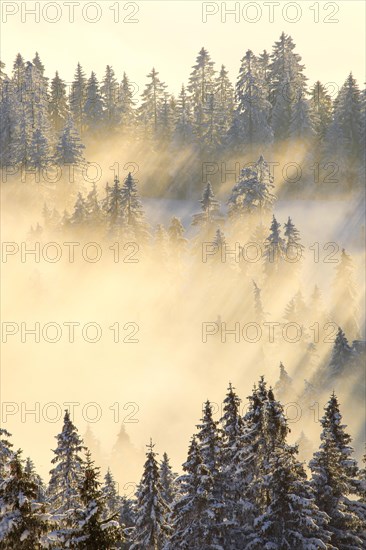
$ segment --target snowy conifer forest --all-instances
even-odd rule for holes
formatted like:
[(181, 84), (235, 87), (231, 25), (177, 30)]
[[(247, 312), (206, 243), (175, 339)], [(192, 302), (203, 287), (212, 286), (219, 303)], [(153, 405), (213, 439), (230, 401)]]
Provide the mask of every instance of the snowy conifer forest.
[(56, 67), (44, 67), (41, 50), (29, 60), (18, 53), (11, 67), (1, 62), (0, 149), (2, 212), (2, 399), (0, 441), (0, 550), (80, 549), (86, 550), (353, 550), (366, 548), (365, 361), (365, 199), (365, 163), (366, 93), (351, 72), (353, 59), (340, 87), (310, 80), (294, 37), (284, 31), (267, 51), (238, 50), (238, 74), (233, 76), (201, 46), (177, 95), (171, 94), (156, 63), (141, 83), (107, 65), (104, 74), (87, 73), (75, 55), (73, 80), (68, 84)]

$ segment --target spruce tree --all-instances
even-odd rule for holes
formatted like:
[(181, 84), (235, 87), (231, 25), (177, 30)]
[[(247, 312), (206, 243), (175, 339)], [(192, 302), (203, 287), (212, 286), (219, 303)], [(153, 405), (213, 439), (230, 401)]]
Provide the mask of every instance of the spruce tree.
[(49, 526), (49, 517), (46, 513), (45, 506), (37, 501), (38, 491), (37, 485), (24, 470), (21, 458), (21, 451), (17, 451), (12, 457), (9, 464), (9, 470), (8, 474), (0, 483), (0, 507), (1, 511), (0, 520), (0, 547), (5, 550), (7, 549), (12, 550), (16, 548), (21, 548), (25, 550), (39, 550), (43, 547), (42, 543), (43, 537), (47, 531)]
[(241, 448), (244, 429), (244, 425), (240, 410), (241, 401), (230, 382), (224, 402), (223, 414), (220, 420), (222, 433), (221, 470), (223, 493), (223, 499), (225, 519), (225, 543), (231, 548), (235, 548), (239, 547), (245, 533), (245, 520), (250, 504), (244, 500), (242, 490), (242, 480), (237, 475), (240, 470), (240, 463), (238, 459), (241, 455)]
[(207, 132), (207, 126), (209, 123), (210, 114), (212, 117), (212, 109), (214, 108), (213, 99), (215, 88), (215, 76), (214, 63), (211, 59), (210, 55), (206, 49), (202, 47), (196, 59), (196, 64), (193, 66), (189, 81), (188, 90), (193, 112), (193, 131), (200, 147), (204, 147), (204, 137)]
[(54, 158), (54, 162), (60, 166), (67, 165), (71, 165), (80, 168), (85, 164), (85, 159), (83, 155), (83, 149), (85, 148), (81, 141), (71, 116), (69, 116), (63, 130), (60, 135), (56, 148)]
[(337, 335), (335, 339), (327, 372), (329, 378), (327, 382), (332, 384), (336, 378), (343, 375), (347, 375), (347, 368), (350, 368), (352, 364), (353, 354), (352, 349), (348, 342), (346, 336), (341, 327), (338, 327)]
[(0, 131), (0, 165), (3, 166), (10, 165), (12, 161), (12, 139), (14, 128), (15, 106), (14, 82), (5, 75), (4, 74), (0, 80), (0, 92), (1, 96), (0, 107), (0, 116), (1, 120)]
[(269, 459), (264, 484), (268, 493), (269, 500), (264, 512), (255, 519), (254, 526), (254, 533), (249, 538), (249, 543), (245, 546), (246, 550), (269, 548), (281, 550), (287, 548), (304, 550), (329, 548), (330, 534), (327, 530), (328, 516), (317, 508), (311, 488), (307, 480), (306, 474), (302, 464), (296, 460), (297, 448), (286, 445), (274, 449)]
[(212, 407), (210, 401), (207, 400), (204, 405), (203, 414), (201, 421), (201, 423), (196, 426), (198, 430), (197, 437), (201, 455), (204, 463), (209, 469), (213, 473), (219, 470), (221, 447), (221, 439), (218, 425), (219, 423), (213, 419)]
[(103, 103), (103, 107), (104, 113), (103, 112), (105, 126), (109, 132), (114, 131), (120, 122), (120, 102), (119, 85), (112, 67), (107, 65), (105, 73), (100, 90)]
[(214, 482), (210, 470), (205, 464), (201, 455), (200, 447), (195, 437), (193, 437), (190, 444), (187, 460), (183, 465), (184, 475), (179, 478), (179, 496), (173, 506), (171, 518), (172, 526), (172, 533), (171, 538), (167, 544), (166, 550), (174, 550), (178, 548), (184, 550), (225, 550), (222, 530), (218, 519), (221, 515), (222, 509), (213, 493)]
[(53, 125), (54, 130), (57, 135), (59, 134), (65, 125), (69, 114), (69, 110), (67, 97), (66, 92), (66, 85), (64, 81), (60, 78), (58, 73), (56, 70), (55, 77), (51, 80), (50, 100), (49, 109), (51, 121)]
[(142, 95), (142, 100), (138, 112), (140, 123), (144, 138), (148, 139), (157, 140), (159, 136), (161, 121), (160, 115), (164, 101), (164, 95), (166, 86), (158, 77), (159, 73), (153, 68), (151, 72), (147, 75), (149, 81)]
[(133, 99), (133, 92), (131, 84), (125, 72), (119, 88), (119, 95), (118, 106), (119, 114), (118, 118), (120, 122), (120, 127), (121, 131), (125, 136), (130, 137), (132, 131), (136, 120), (135, 103)]
[(182, 146), (187, 145), (192, 142), (193, 137), (192, 114), (191, 104), (184, 85), (183, 84), (180, 93), (178, 97), (177, 104), (176, 113), (175, 130), (173, 138), (173, 142), (178, 146)]
[(119, 524), (117, 520), (119, 515), (118, 510), (111, 516), (105, 518), (106, 506), (106, 502), (103, 494), (100, 488), (99, 475), (99, 468), (95, 467), (91, 457), (90, 451), (87, 451), (83, 472), (83, 477), (80, 486), (80, 495), (81, 505), (74, 513), (73, 519), (75, 527), (68, 543), (69, 547), (82, 550), (112, 550), (117, 548), (117, 544), (122, 540), (121, 532)]
[(295, 147), (299, 150), (302, 148), (309, 148), (313, 143), (315, 135), (314, 124), (312, 117), (311, 106), (307, 98), (302, 96), (292, 103), (289, 130), (289, 136), (292, 141), (295, 142)]
[(358, 171), (361, 159), (361, 153), (363, 149), (361, 119), (361, 113), (362, 107), (361, 94), (357, 83), (352, 74), (350, 73), (334, 102), (334, 107), (333, 120), (329, 126), (326, 138), (326, 144), (327, 156), (341, 166), (341, 173), (344, 177), (346, 182), (346, 189), (351, 188), (354, 183), (354, 179), (358, 177)]
[(319, 81), (317, 81), (312, 88), (310, 92), (310, 107), (312, 115), (317, 142), (317, 146), (323, 147), (325, 138), (328, 130), (329, 125), (332, 119), (332, 100), (327, 91), (325, 86)]
[(83, 109), (84, 113), (83, 115), (85, 126), (90, 133), (95, 134), (100, 130), (103, 124), (103, 102), (98, 81), (94, 72), (93, 71), (86, 85), (86, 95)]
[(143, 208), (137, 189), (135, 180), (130, 172), (121, 187), (121, 204), (127, 230), (130, 234), (140, 242), (146, 242), (149, 236)]
[(57, 442), (57, 446), (54, 452), (54, 457), (51, 462), (55, 465), (50, 472), (50, 479), (48, 489), (48, 499), (52, 512), (57, 513), (63, 513), (80, 505), (80, 484), (82, 479), (84, 462), (81, 454), (84, 449), (83, 442), (70, 418), (69, 412), (65, 410), (63, 427), (61, 433), (56, 436)]
[(108, 468), (107, 472), (104, 477), (104, 483), (102, 488), (102, 492), (105, 502), (105, 516), (108, 517), (113, 516), (119, 511), (121, 504), (121, 497), (119, 496), (117, 484), (109, 468)]
[(273, 178), (268, 165), (261, 155), (257, 162), (249, 167), (245, 167), (241, 171), (239, 180), (232, 190), (231, 195), (228, 201), (229, 209), (229, 216), (236, 217), (240, 217), (255, 213), (257, 215), (261, 217), (264, 214), (270, 212), (276, 197), (271, 191), (274, 187), (273, 182)]
[(41, 477), (37, 472), (34, 463), (30, 457), (27, 457), (24, 467), (24, 473), (28, 476), (30, 480), (36, 484), (37, 488), (37, 498), (38, 502), (45, 502), (46, 498), (46, 486)]
[(175, 496), (176, 489), (175, 480), (177, 478), (177, 474), (174, 473), (170, 464), (169, 458), (166, 452), (164, 452), (162, 460), (160, 464), (160, 468), (159, 473), (160, 477), (160, 481), (162, 489), (162, 496), (166, 503), (170, 506), (173, 501)]
[(201, 212), (193, 215), (192, 225), (197, 226), (206, 231), (210, 230), (213, 224), (220, 220), (220, 216), (219, 212), (220, 208), (220, 204), (217, 200), (213, 191), (211, 183), (207, 181), (207, 184), (203, 192), (201, 200), (199, 201), (201, 205)]
[[(103, 218), (102, 206), (99, 200), (97, 187), (95, 183), (93, 183), (92, 187), (87, 196), (85, 200), (85, 207), (87, 214), (88, 222), (92, 227), (96, 227), (102, 222)], [(93, 453), (96, 458), (95, 454), (88, 444), (87, 446)]]
[(107, 183), (106, 190), (106, 195), (104, 203), (104, 208), (107, 218), (107, 222), (109, 227), (109, 231), (114, 234), (118, 235), (120, 233), (121, 229), (125, 222), (124, 208), (122, 200), (122, 191), (119, 179), (115, 176), (113, 185), (111, 188)]
[(294, 106), (300, 99), (305, 99), (306, 89), (306, 78), (303, 73), (304, 67), (301, 63), (301, 57), (294, 52), (295, 45), (291, 36), (287, 35), (283, 32), (278, 41), (274, 43), (269, 69), (270, 77), (270, 100), (272, 104), (271, 123), (275, 139), (278, 143), (283, 140), (287, 140), (290, 136), (291, 118), (294, 112)]
[(87, 84), (85, 74), (79, 62), (77, 66), (72, 84), (71, 89), (69, 100), (70, 108), (76, 126), (78, 130), (78, 133), (82, 136), (84, 132), (85, 120), (84, 107), (86, 98), (86, 86)]
[(251, 50), (248, 50), (242, 60), (236, 85), (236, 108), (234, 116), (234, 126), (231, 130), (230, 134), (234, 139), (231, 141), (237, 141), (236, 145), (237, 149), (247, 145), (250, 151), (255, 144), (263, 146), (270, 144), (273, 139), (273, 134), (269, 122), (270, 110), (271, 106), (266, 97), (267, 93), (264, 76), (257, 58), (256, 58)]
[(285, 250), (285, 241), (281, 236), (280, 229), (281, 225), (276, 219), (273, 214), (272, 222), (270, 228), (270, 235), (266, 238), (264, 254), (265, 270), (268, 276), (278, 274), (282, 266), (283, 266)]
[(228, 73), (224, 65), (222, 65), (215, 84), (216, 106), (216, 116), (217, 132), (220, 145), (224, 145), (227, 135), (232, 123), (235, 99), (234, 101), (234, 91), (233, 86), (228, 76)]
[(88, 214), (85, 200), (81, 192), (79, 192), (77, 198), (74, 208), (74, 211), (71, 217), (71, 223), (76, 226), (82, 226), (86, 223), (88, 218)]
[(154, 450), (154, 446), (150, 440), (146, 457), (146, 461), (144, 466), (144, 470), (137, 494), (136, 517), (136, 522), (131, 550), (138, 550), (142, 549), (151, 550), (162, 550), (169, 537), (170, 529), (167, 520), (169, 508), (162, 496), (162, 488), (159, 476), (159, 467)]
[(13, 456), (13, 452), (12, 450), (13, 444), (8, 439), (12, 436), (8, 431), (3, 428), (0, 428), (0, 478), (3, 479), (9, 465), (10, 461)]
[[(18, 164), (26, 168), (38, 168), (44, 166), (48, 163), (50, 155), (51, 137), (50, 132), (49, 109), (46, 84), (42, 78), (37, 68), (31, 63), (27, 61), (22, 76), (23, 80), (21, 89), (16, 88), (14, 93), (13, 102), (14, 123), (13, 127), (11, 143), (11, 153), (13, 163)], [(40, 153), (43, 156), (36, 156)]]
[(20, 53), (18, 53), (13, 64), (13, 68), (12, 77), (15, 87), (16, 92), (17, 92), (21, 91), (23, 86), (24, 86), (24, 80), (25, 64), (24, 59)]
[(309, 465), (312, 473), (311, 483), (315, 493), (316, 503), (320, 510), (326, 513), (330, 519), (328, 528), (331, 533), (331, 543), (335, 548), (362, 549), (362, 542), (358, 535), (362, 527), (362, 520), (352, 507), (352, 496), (355, 492), (357, 485), (357, 479), (358, 470), (356, 462), (352, 456), (351, 438), (345, 430), (346, 426), (342, 424), (342, 418), (337, 397), (333, 392), (326, 406), (324, 415), (320, 421), (322, 427), (320, 448), (314, 455)]
[(288, 221), (284, 225), (284, 234), (286, 238), (286, 242), (285, 246), (287, 261), (301, 259), (303, 253), (304, 247), (301, 243), (301, 239), (299, 230), (295, 226), (292, 221), (291, 217), (288, 217)]

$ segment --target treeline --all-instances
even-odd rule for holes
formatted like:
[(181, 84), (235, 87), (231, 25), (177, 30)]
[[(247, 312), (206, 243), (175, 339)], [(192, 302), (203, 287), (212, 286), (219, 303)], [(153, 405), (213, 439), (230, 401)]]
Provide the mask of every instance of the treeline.
[(242, 416), (240, 399), (230, 383), (223, 405), (221, 420), (215, 421), (210, 401), (204, 404), (202, 417), (191, 440), (182, 475), (174, 474), (166, 452), (159, 462), (152, 441), (148, 446), (143, 473), (134, 499), (119, 495), (112, 473), (108, 469), (102, 484), (93, 461), (66, 410), (62, 431), (58, 434), (48, 485), (42, 482), (30, 458), (25, 463), (19, 451), (14, 452), (8, 431), (1, 429), (0, 454), (0, 547), (6, 549), (70, 548), (88, 550), (110, 550), (118, 548), (141, 550), (235, 550), (272, 548), (280, 550), (295, 548), (300, 550), (321, 549), (363, 549), (366, 541), (366, 492), (365, 471), (358, 468), (334, 391), (325, 407), (321, 423), (320, 445), (308, 464), (309, 474), (298, 456), (298, 445), (288, 444), (289, 427), (281, 404), (262, 376), (248, 399), (247, 412)]
[(353, 76), (349, 75), (335, 97), (331, 96), (325, 85), (318, 81), (309, 88), (300, 55), (295, 52), (295, 45), (291, 36), (282, 33), (269, 54), (265, 51), (257, 56), (249, 49), (241, 60), (239, 72), (235, 86), (231, 83), (224, 65), (218, 71), (207, 50), (202, 47), (192, 69), (189, 80), (176, 98), (170, 93), (154, 67), (147, 76), (148, 81), (138, 101), (134, 83), (124, 74), (120, 82), (109, 64), (100, 83), (93, 71), (88, 79), (79, 63), (69, 90), (57, 71), (50, 83), (45, 74), (45, 69), (37, 52), (32, 62), (26, 62), (19, 53), (14, 62), (11, 76), (7, 76), (1, 64), (1, 166), (23, 166), (29, 170), (64, 164), (79, 166), (85, 162), (82, 141), (99, 140), (132, 144), (141, 142), (150, 149), (166, 155), (173, 161), (177, 153), (187, 149), (188, 163), (219, 154), (224, 159), (240, 154), (250, 159), (260, 151), (272, 151), (275, 156), (286, 153), (308, 162), (309, 166), (320, 164), (325, 171), (333, 161), (337, 167), (337, 181), (341, 190), (361, 185), (364, 170), (365, 116), (365, 92), (361, 92)]

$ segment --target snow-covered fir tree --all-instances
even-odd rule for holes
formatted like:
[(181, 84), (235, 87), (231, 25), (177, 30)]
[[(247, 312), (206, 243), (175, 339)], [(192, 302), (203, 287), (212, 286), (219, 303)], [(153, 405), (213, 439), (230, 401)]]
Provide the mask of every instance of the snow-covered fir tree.
[(323, 146), (326, 134), (330, 123), (332, 119), (332, 112), (333, 108), (331, 96), (327, 92), (326, 87), (318, 80), (311, 89), (310, 94), (310, 106), (318, 147)]
[(173, 143), (177, 146), (186, 145), (192, 142), (193, 135), (192, 116), (190, 101), (184, 85), (182, 85), (181, 90), (177, 99), (176, 114), (175, 129), (173, 139)]
[(71, 223), (75, 226), (82, 226), (86, 223), (88, 218), (88, 214), (85, 200), (81, 192), (79, 192), (77, 198), (74, 208), (74, 211), (71, 217)]
[(1, 166), (11, 165), (12, 161), (12, 140), (14, 128), (15, 106), (16, 108), (14, 89), (15, 85), (13, 81), (5, 75), (0, 80), (1, 87), (0, 116), (1, 120), (0, 131), (0, 160)]
[(229, 140), (236, 148), (248, 147), (250, 152), (255, 144), (259, 144), (262, 146), (270, 145), (273, 140), (273, 134), (269, 122), (270, 110), (271, 106), (266, 96), (267, 92), (265, 84), (263, 72), (257, 59), (251, 50), (248, 50), (242, 60), (236, 85), (236, 108), (234, 116), (233, 125), (230, 131)]
[(166, 550), (174, 550), (178, 548), (185, 550), (200, 550), (204, 548), (208, 550), (225, 550), (223, 533), (219, 518), (223, 509), (212, 491), (214, 483), (211, 472), (203, 460), (197, 439), (193, 437), (190, 444), (187, 459), (183, 466), (184, 474), (178, 479), (179, 487), (179, 496), (173, 505), (171, 517), (172, 535), (166, 546)]
[(204, 139), (205, 135), (209, 140), (213, 137), (207, 129), (210, 123), (210, 117), (214, 108), (215, 76), (214, 62), (211, 59), (210, 55), (206, 49), (202, 47), (196, 59), (196, 63), (193, 67), (189, 80), (188, 90), (193, 114), (192, 120), (194, 133), (197, 141), (201, 147), (205, 144)]
[(306, 89), (306, 78), (303, 73), (304, 67), (301, 63), (301, 56), (294, 52), (295, 45), (291, 36), (287, 35), (283, 32), (278, 41), (274, 44), (271, 56), (271, 62), (269, 67), (270, 77), (270, 100), (272, 105), (271, 120), (271, 124), (275, 139), (278, 144), (282, 140), (287, 140), (290, 136), (291, 119), (294, 114), (294, 107), (299, 100), (305, 99)]
[(177, 474), (173, 472), (168, 455), (164, 451), (160, 464), (160, 468), (159, 473), (160, 477), (160, 481), (162, 489), (162, 496), (166, 503), (170, 506), (173, 501), (175, 496), (176, 489), (175, 480), (177, 478)]
[(92, 134), (98, 133), (103, 125), (103, 102), (98, 81), (94, 72), (92, 72), (90, 77), (87, 82), (86, 87), (86, 95), (83, 109), (84, 111), (84, 122), (87, 130)]
[(341, 175), (346, 175), (347, 188), (351, 188), (359, 174), (358, 169), (361, 158), (361, 152), (363, 149), (362, 137), (361, 116), (362, 103), (361, 102), (361, 94), (357, 83), (351, 72), (334, 101), (334, 108), (333, 119), (329, 126), (326, 136), (326, 145), (327, 157), (335, 161), (342, 169)]
[(38, 493), (38, 486), (24, 470), (20, 451), (17, 451), (12, 457), (9, 463), (9, 471), (5, 478), (0, 479), (0, 547), (5, 550), (13, 550), (17, 548), (21, 548), (25, 550), (40, 550), (43, 546), (41, 543), (43, 538), (49, 527), (49, 516), (46, 512), (45, 505), (37, 501)]
[(115, 480), (109, 467), (104, 477), (104, 482), (102, 488), (102, 493), (104, 498), (105, 504), (105, 517), (110, 517), (114, 515), (119, 512), (121, 504), (121, 498), (119, 494), (117, 482)]
[(12, 101), (13, 109), (13, 127), (11, 141), (11, 154), (12, 162), (20, 165), (25, 168), (37, 168), (46, 166), (50, 159), (51, 149), (50, 123), (49, 120), (49, 108), (46, 85), (39, 72), (35, 66), (31, 63), (27, 62), (22, 73), (22, 85), (20, 89), (17, 88), (13, 89), (14, 96)]
[(85, 163), (85, 159), (83, 155), (84, 146), (82, 143), (71, 116), (69, 116), (63, 130), (60, 135), (56, 148), (54, 158), (54, 162), (59, 165), (72, 165), (75, 167), (82, 167)]
[(86, 87), (87, 83), (86, 79), (85, 74), (79, 62), (77, 66), (71, 88), (69, 100), (70, 108), (78, 133), (82, 136), (84, 131), (85, 121), (84, 107), (86, 98)]
[(160, 124), (159, 125), (157, 137), (163, 150), (171, 144), (173, 133), (174, 133), (176, 112), (175, 114), (176, 106), (175, 97), (170, 95), (166, 92), (164, 92), (164, 96), (160, 110), (159, 115)]
[(210, 401), (207, 400), (204, 405), (202, 418), (200, 424), (197, 425), (198, 432), (196, 433), (201, 455), (205, 465), (210, 469), (211, 473), (218, 471), (219, 467), (221, 448), (221, 439), (218, 425), (219, 423), (213, 419), (212, 407)]
[(99, 468), (95, 467), (89, 450), (87, 452), (83, 472), (83, 477), (80, 486), (80, 499), (81, 503), (77, 510), (73, 512), (73, 530), (71, 535), (69, 535), (67, 543), (69, 547), (82, 550), (109, 550), (116, 549), (122, 538), (122, 534), (118, 521), (119, 514), (117, 510), (112, 516), (106, 517), (106, 500), (100, 487), (99, 476)]
[(215, 114), (216, 134), (219, 145), (224, 145), (229, 130), (232, 124), (235, 100), (234, 99), (234, 88), (228, 76), (228, 72), (223, 64), (222, 66), (215, 83), (216, 110)]
[(357, 533), (362, 530), (362, 521), (352, 505), (352, 496), (355, 492), (357, 484), (356, 479), (358, 472), (357, 464), (352, 455), (354, 451), (350, 445), (351, 438), (345, 430), (346, 426), (342, 424), (342, 418), (337, 397), (333, 392), (326, 406), (324, 415), (320, 421), (322, 427), (320, 448), (314, 455), (309, 465), (312, 473), (311, 483), (314, 491), (317, 505), (321, 511), (325, 512), (330, 518), (328, 528), (331, 533), (331, 544), (337, 548), (345, 548), (354, 550), (362, 548), (362, 542)]
[(309, 102), (305, 97), (301, 96), (292, 104), (289, 132), (289, 136), (297, 149), (300, 150), (305, 147), (309, 148), (310, 147), (315, 136), (314, 125), (312, 118), (311, 106)]
[(37, 488), (37, 498), (38, 502), (44, 502), (46, 499), (46, 486), (40, 475), (37, 472), (33, 460), (29, 457), (27, 457), (24, 467), (24, 473), (28, 476), (30, 480), (36, 484)]
[(100, 89), (103, 105), (103, 112), (104, 124), (108, 131), (114, 131), (120, 122), (120, 100), (119, 85), (113, 69), (110, 65), (107, 65), (104, 77)]
[(141, 201), (138, 193), (136, 183), (131, 173), (129, 173), (121, 188), (121, 205), (126, 227), (129, 234), (138, 240), (138, 242), (145, 242), (148, 238), (148, 227), (145, 220), (145, 216)]
[(192, 225), (200, 227), (204, 232), (209, 232), (213, 224), (217, 224), (221, 217), (220, 214), (220, 203), (216, 198), (210, 182), (208, 181), (205, 187), (200, 200), (201, 208), (201, 212), (193, 215)]
[(159, 467), (154, 450), (154, 446), (150, 440), (146, 457), (146, 461), (144, 466), (144, 470), (137, 494), (136, 517), (136, 522), (132, 541), (131, 550), (139, 550), (143, 548), (147, 550), (162, 550), (170, 535), (170, 528), (167, 521), (169, 510), (168, 504), (164, 500), (162, 496), (162, 488), (159, 473)]
[(338, 327), (337, 334), (334, 343), (329, 364), (328, 371), (329, 382), (333, 383), (336, 378), (341, 375), (347, 373), (347, 367), (352, 369), (352, 360), (353, 356), (352, 349), (348, 342), (347, 338), (341, 327)]
[(118, 103), (119, 113), (120, 129), (123, 134), (131, 137), (131, 133), (133, 129), (136, 120), (135, 103), (133, 99), (133, 89), (128, 77), (125, 72), (119, 88), (119, 96)]
[(281, 235), (280, 229), (281, 225), (276, 219), (273, 214), (272, 222), (270, 228), (270, 233), (266, 240), (265, 245), (264, 255), (265, 267), (265, 272), (270, 276), (273, 274), (277, 274), (283, 265), (285, 250), (285, 242)]
[(153, 68), (151, 72), (146, 76), (149, 80), (142, 95), (141, 105), (138, 110), (138, 114), (143, 134), (142, 138), (156, 140), (159, 135), (161, 120), (160, 116), (164, 102), (164, 95), (166, 86), (159, 78), (159, 73)]
[(65, 125), (69, 115), (69, 111), (68, 100), (66, 92), (66, 84), (60, 77), (58, 71), (56, 71), (55, 76), (51, 81), (50, 98), (49, 107), (50, 117), (55, 133), (58, 135), (61, 131)]
[(260, 217), (264, 214), (270, 212), (276, 197), (270, 190), (274, 188), (273, 181), (274, 179), (271, 173), (268, 165), (261, 155), (257, 162), (249, 167), (245, 167), (241, 171), (239, 180), (232, 190), (231, 195), (228, 201), (229, 209), (229, 216), (240, 217), (255, 213)]
[(24, 59), (20, 53), (18, 53), (14, 61), (13, 65), (12, 78), (14, 82), (16, 89), (17, 92), (20, 91), (24, 84), (25, 63)]
[(12, 457), (13, 457), (13, 453), (12, 449), (13, 445), (9, 439), (11, 435), (8, 431), (3, 428), (0, 428), (0, 478), (3, 479), (8, 466)]
[(325, 513), (320, 511), (316, 505), (311, 486), (309, 485), (303, 465), (296, 459), (297, 448), (285, 445), (274, 448), (267, 465), (267, 474), (264, 479), (264, 484), (268, 497), (268, 503), (263, 513), (256, 517), (254, 523), (254, 532), (249, 538), (246, 550), (269, 548), (278, 549), (293, 548), (304, 550), (329, 548), (330, 533), (327, 529), (328, 517)]
[(65, 410), (63, 427), (61, 433), (56, 436), (57, 442), (57, 446), (54, 452), (54, 457), (51, 462), (55, 465), (50, 472), (50, 479), (48, 487), (48, 501), (52, 512), (60, 514), (80, 505), (80, 485), (83, 478), (83, 469), (84, 461), (82, 455), (84, 449), (83, 442), (78, 433), (76, 428), (70, 418), (69, 412)]
[(33, 65), (35, 66), (38, 71), (45, 85), (46, 90), (48, 86), (48, 78), (44, 76), (45, 71), (45, 67), (40, 58), (40, 56), (38, 52), (36, 52), (34, 57), (32, 61)]
[(118, 235), (121, 229), (125, 222), (124, 207), (122, 200), (122, 190), (119, 179), (115, 176), (112, 188), (107, 183), (106, 190), (106, 195), (103, 207), (108, 219), (109, 231), (114, 234)]
[(270, 54), (266, 51), (268, 50), (263, 50), (263, 51), (257, 58), (259, 69), (261, 71), (262, 75), (263, 83), (265, 87), (265, 96), (268, 100), (269, 97), (270, 83), (270, 73), (269, 69), (270, 61)]
[(244, 518), (250, 505), (243, 499), (241, 479), (238, 479), (238, 473), (240, 469), (238, 459), (240, 455), (244, 426), (243, 420), (240, 409), (241, 401), (230, 382), (223, 404), (223, 413), (220, 423), (222, 432), (221, 451), (221, 466), (220, 464), (223, 492), (223, 500), (225, 519), (225, 542), (228, 548), (234, 548), (238, 547), (243, 539), (245, 528)]
[(301, 243), (301, 239), (299, 230), (295, 226), (290, 216), (287, 221), (284, 225), (284, 234), (286, 238), (285, 248), (287, 261), (292, 261), (298, 262), (302, 258), (304, 247)]

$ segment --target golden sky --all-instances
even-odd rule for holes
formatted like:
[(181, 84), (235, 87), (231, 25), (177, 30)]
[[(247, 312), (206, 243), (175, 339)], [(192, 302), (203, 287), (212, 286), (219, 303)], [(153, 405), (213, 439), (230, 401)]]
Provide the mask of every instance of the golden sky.
[[(149, 72), (154, 65), (172, 93), (177, 93), (182, 83), (186, 82), (199, 49), (204, 45), (209, 51), (218, 68), (223, 62), (229, 70), (232, 80), (236, 79), (241, 58), (249, 47), (256, 53), (265, 49), (270, 50), (282, 31), (292, 35), (305, 64), (310, 84), (319, 78), (323, 83), (342, 84), (351, 69), (362, 87), (365, 77), (365, 5), (363, 1), (314, 2), (301, 0), (297, 2), (239, 2), (157, 1), (119, 2), (106, 0), (101, 2), (78, 1), (2, 2), (1, 32), (1, 57), (9, 71), (18, 50), (27, 60), (32, 59), (37, 49), (46, 68), (47, 76), (52, 77), (56, 69), (67, 82), (72, 79), (76, 64), (79, 60), (88, 75), (93, 69), (101, 80), (107, 63), (112, 65), (119, 79), (125, 70), (132, 81), (143, 87)], [(32, 10), (38, 11), (36, 23)], [(69, 22), (73, 11), (75, 22)], [(228, 13), (236, 8), (236, 15)]]

